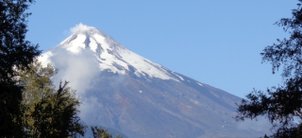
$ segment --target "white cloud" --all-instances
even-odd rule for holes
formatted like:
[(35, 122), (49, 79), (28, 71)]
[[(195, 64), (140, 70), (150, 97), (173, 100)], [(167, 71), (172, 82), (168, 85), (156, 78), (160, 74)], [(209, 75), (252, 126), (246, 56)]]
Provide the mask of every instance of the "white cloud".
[(79, 54), (75, 54), (68, 52), (66, 52), (66, 50), (61, 48), (57, 48), (54, 52), (54, 56), (51, 57), (51, 60), (58, 72), (57, 73), (54, 77), (54, 83), (57, 84), (61, 81), (65, 80), (70, 82), (70, 87), (76, 90), (78, 95), (80, 96), (84, 94), (87, 89), (91, 86), (92, 81), (96, 75), (99, 71), (98, 63), (96, 59), (90, 50), (85, 50), (85, 49)]

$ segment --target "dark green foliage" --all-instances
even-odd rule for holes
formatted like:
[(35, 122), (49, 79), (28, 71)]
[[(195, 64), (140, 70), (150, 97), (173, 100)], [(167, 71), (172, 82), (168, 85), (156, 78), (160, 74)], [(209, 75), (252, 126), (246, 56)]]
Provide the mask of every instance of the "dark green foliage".
[[(93, 134), (93, 138), (113, 138), (113, 136), (105, 129), (98, 127), (94, 126), (96, 127), (91, 127), (92, 132)], [(123, 138), (121, 136), (117, 136), (114, 138)]]
[(24, 131), (25, 129), (25, 135), (29, 137), (34, 135), (34, 131), (36, 130), (34, 126), (35, 121), (32, 115), (35, 109), (35, 106), (43, 99), (49, 97), (54, 91), (55, 93), (55, 89), (50, 79), (50, 78), (54, 73), (53, 68), (51, 67), (42, 68), (38, 62), (34, 62), (33, 64), (30, 64), (29, 68), (25, 70), (19, 70), (18, 72), (20, 77), (19, 80), (19, 85), (21, 85), (24, 87), (23, 92), (23, 96), (21, 104), (22, 104), (23, 116), (22, 116)]
[(39, 51), (37, 50), (37, 46), (32, 45), (29, 41), (25, 40), (25, 35), (27, 31), (26, 27), (26, 19), (29, 14), (24, 12), (32, 1), (30, 0), (0, 0), (0, 137), (13, 137), (11, 136), (19, 137), (23, 135), (22, 131), (21, 116), (20, 103), (22, 99), (22, 88), (23, 87), (16, 85), (16, 74), (14, 68), (26, 68), (28, 64), (32, 62), (33, 58), (39, 54)]
[(76, 115), (77, 113), (77, 107), (79, 103), (70, 93), (70, 89), (66, 87), (67, 85), (67, 81), (63, 84), (61, 83), (57, 91), (42, 99), (35, 107), (35, 109), (32, 115), (33, 119), (35, 120), (34, 125), (35, 131), (34, 135), (38, 137), (45, 138), (43, 137), (64, 138), (74, 136), (78, 133), (82, 135), (84, 134), (83, 130), (83, 126), (79, 122), (80, 118)]
[(284, 40), (277, 39), (277, 43), (270, 46), (266, 47), (261, 55), (263, 56), (263, 61), (272, 63), (273, 70), (273, 74), (281, 68), (283, 69), (282, 75), (284, 79), (283, 85), (277, 87), (269, 88), (266, 92), (260, 91), (255, 90), (247, 96), (247, 100), (243, 100), (239, 106), (238, 111), (239, 113), (237, 117), (239, 119), (243, 119), (248, 118), (253, 119), (259, 116), (265, 115), (274, 126), (278, 130), (270, 137), (279, 138), (301, 138), (302, 136), (302, 65), (302, 10), (301, 3), (302, 5), (302, 0), (299, 0), (298, 8), (293, 10), (292, 13), (293, 14), (292, 18), (285, 18), (281, 19), (278, 23), (284, 30), (291, 35), (287, 38), (282, 39)]
[(91, 127), (91, 129), (93, 133), (93, 137), (96, 138), (112, 138), (112, 135), (107, 132), (107, 130), (97, 127)]
[(32, 63), (34, 64), (30, 64), (29, 69), (25, 70), (20, 70), (18, 71), (20, 78), (18, 83), (24, 87), (23, 91), (23, 95), (22, 106), (24, 111), (22, 116), (23, 122), (23, 126), (25, 130), (26, 137), (58, 137), (62, 138), (76, 135), (77, 134), (83, 135), (84, 128), (79, 122), (79, 118), (77, 115), (77, 109), (79, 102), (74, 96), (71, 89), (67, 87), (67, 82), (61, 83), (58, 89), (56, 90), (52, 83), (50, 79), (54, 74), (54, 69), (49, 66), (44, 68), (37, 62)]
[(301, 47), (302, 49), (302, 31), (301, 33), (302, 25), (302, 13), (301, 0), (299, 0), (298, 7), (298, 8), (293, 10), (292, 12), (293, 16), (292, 18), (282, 18), (278, 24), (283, 27), (284, 30), (290, 34), (291, 35), (287, 38), (282, 39), (284, 40), (277, 39), (277, 43), (274, 44), (270, 46), (266, 47), (261, 55), (263, 56), (263, 60), (271, 63), (273, 67), (273, 73), (279, 69), (281, 67), (283, 67), (283, 77), (287, 78), (290, 77), (301, 77), (302, 68), (301, 63), (302, 65)]

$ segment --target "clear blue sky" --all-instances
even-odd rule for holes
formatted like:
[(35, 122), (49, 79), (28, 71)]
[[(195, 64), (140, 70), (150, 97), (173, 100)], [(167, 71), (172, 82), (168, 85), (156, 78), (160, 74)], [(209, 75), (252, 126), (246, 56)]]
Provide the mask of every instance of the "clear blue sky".
[(79, 23), (83, 23), (89, 25), (97, 27), (131, 50), (174, 71), (181, 73), (204, 83), (220, 88), (238, 96), (243, 97), (254, 88), (259, 89), (263, 89), (278, 84), (281, 80), (279, 76), (271, 74), (271, 66), (268, 64), (261, 64), (261, 58), (260, 53), (264, 47), (273, 43), (278, 38), (282, 38), (286, 36), (282, 29), (273, 24), (282, 17), (291, 17), (291, 9), (296, 8), (297, 0), (255, 0), (251, 1), (239, 0), (154, 0), (147, 1), (137, 0), (38, 0), (35, 4), (30, 7), (32, 15), (29, 19), (28, 25), (29, 25), (28, 39), (35, 43), (39, 43), (41, 49), (45, 51), (54, 47), (69, 34), (69, 29)]

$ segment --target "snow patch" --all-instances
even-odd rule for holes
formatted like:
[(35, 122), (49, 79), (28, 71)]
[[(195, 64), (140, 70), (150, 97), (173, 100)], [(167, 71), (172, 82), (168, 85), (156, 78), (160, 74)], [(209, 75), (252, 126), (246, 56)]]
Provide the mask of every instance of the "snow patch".
[(196, 105), (199, 105), (200, 103), (200, 102), (194, 99), (190, 99), (190, 101)]
[(119, 53), (123, 60), (127, 62), (129, 66), (130, 65), (132, 66), (136, 69), (135, 74), (136, 72), (138, 76), (145, 76), (146, 73), (149, 77), (164, 79), (162, 80), (170, 80), (168, 79), (176, 80), (172, 77), (171, 77), (172, 75), (170, 74), (165, 70), (160, 67), (162, 66), (157, 66), (150, 61), (136, 54), (131, 51), (125, 49), (118, 52), (121, 52)]
[(202, 83), (198, 82), (197, 83), (198, 85), (202, 87), (204, 87), (204, 85)]
[(174, 75), (178, 77), (181, 81), (184, 81), (184, 78), (176, 73), (173, 73)]
[(78, 36), (77, 34), (76, 40), (75, 38), (72, 42), (71, 40), (68, 44), (61, 46), (63, 47), (72, 53), (76, 54), (80, 53), (84, 48), (85, 50), (85, 44), (83, 42), (85, 41), (86, 37), (84, 34), (79, 34)]

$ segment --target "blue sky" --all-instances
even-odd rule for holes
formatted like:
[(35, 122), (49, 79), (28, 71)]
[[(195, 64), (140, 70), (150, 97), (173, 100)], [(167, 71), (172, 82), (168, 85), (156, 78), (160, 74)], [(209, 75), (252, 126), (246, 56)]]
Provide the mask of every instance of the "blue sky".
[(66, 0), (37, 1), (29, 8), (32, 13), (29, 19), (28, 25), (28, 39), (35, 43), (39, 43), (41, 49), (45, 51), (53, 48), (69, 34), (69, 29), (79, 23), (83, 23), (89, 25), (97, 27), (131, 50), (176, 72), (178, 72), (202, 82), (227, 91), (242, 98), (254, 88), (263, 90), (271, 86), (276, 85), (282, 81), (279, 76), (271, 74), (271, 68), (270, 64), (262, 64), (260, 53), (265, 46), (273, 44), (277, 38), (282, 38), (286, 36), (282, 29), (274, 24), (278, 20), (283, 17), (291, 17), (291, 9), (296, 8), (297, 0), (255, 0), (251, 1), (235, 0), (224, 1), (212, 0), (154, 0), (150, 1), (134, 0)]

